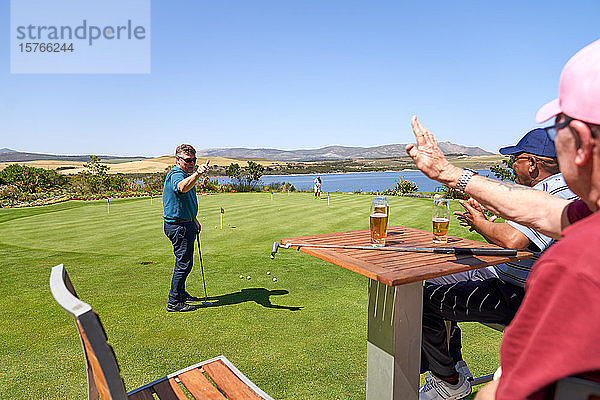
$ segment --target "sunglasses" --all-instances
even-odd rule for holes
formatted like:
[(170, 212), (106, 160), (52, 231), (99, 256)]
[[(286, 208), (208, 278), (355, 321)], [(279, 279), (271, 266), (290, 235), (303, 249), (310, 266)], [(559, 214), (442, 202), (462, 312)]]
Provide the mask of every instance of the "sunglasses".
[(177, 158), (185, 162), (186, 163), (195, 163), (197, 159), (196, 157), (190, 158), (185, 158), (177, 156)]
[(554, 141), (558, 130), (562, 129), (570, 124), (570, 122), (574, 120), (574, 119), (565, 115), (565, 117), (564, 121), (555, 124), (551, 126), (542, 128), (546, 133), (549, 140)]
[(530, 157), (531, 156), (526, 156), (521, 155), (517, 156), (512, 156), (510, 157), (513, 164), (518, 161), (524, 159), (529, 159)]

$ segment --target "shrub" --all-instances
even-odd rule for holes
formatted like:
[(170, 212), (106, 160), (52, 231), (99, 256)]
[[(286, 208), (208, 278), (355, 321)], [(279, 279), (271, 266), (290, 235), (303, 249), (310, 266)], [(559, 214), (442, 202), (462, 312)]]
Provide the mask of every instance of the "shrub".
[(19, 190), (30, 193), (40, 192), (42, 191), (61, 187), (66, 185), (68, 181), (66, 177), (53, 170), (38, 168), (16, 164), (11, 164), (0, 172), (0, 180), (6, 184), (15, 185)]
[(455, 189), (451, 188), (448, 186), (444, 185), (441, 191), (443, 193), (445, 198), (452, 199), (468, 200), (469, 196)]
[(213, 181), (209, 179), (211, 178), (205, 177), (198, 187), (202, 192), (216, 192), (221, 191), (221, 187), (216, 179)]
[(401, 176), (400, 176), (399, 180), (397, 179), (395, 180), (396, 184), (394, 190), (398, 193), (403, 194), (412, 193), (418, 191), (418, 186), (414, 181), (410, 181)]
[(502, 160), (502, 164), (506, 167), (500, 166), (502, 165), (497, 165), (490, 167), (490, 171), (499, 179), (505, 181), (512, 181), (514, 182), (516, 178), (512, 169), (513, 160), (511, 156)]

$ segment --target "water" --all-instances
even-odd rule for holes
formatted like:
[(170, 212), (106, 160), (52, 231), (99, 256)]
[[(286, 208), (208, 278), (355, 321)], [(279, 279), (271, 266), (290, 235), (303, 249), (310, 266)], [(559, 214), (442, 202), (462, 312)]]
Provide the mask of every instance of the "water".
[[(284, 182), (293, 184), (296, 189), (301, 190), (312, 190), (316, 176), (320, 176), (322, 181), (321, 192), (353, 192), (357, 191), (366, 192), (380, 192), (395, 187), (395, 180), (401, 181), (401, 179), (414, 181), (419, 188), (418, 191), (425, 192), (432, 192), (443, 186), (441, 184), (428, 178), (419, 171), (407, 171), (397, 172), (389, 171), (387, 172), (349, 173), (323, 174), (291, 175), (266, 175), (260, 178), (260, 185), (267, 185), (271, 183), (280, 183)], [(490, 176), (494, 177), (490, 170), (477, 170), (481, 176)], [(219, 177), (219, 184), (226, 184), (230, 183), (230, 178), (226, 177)]]

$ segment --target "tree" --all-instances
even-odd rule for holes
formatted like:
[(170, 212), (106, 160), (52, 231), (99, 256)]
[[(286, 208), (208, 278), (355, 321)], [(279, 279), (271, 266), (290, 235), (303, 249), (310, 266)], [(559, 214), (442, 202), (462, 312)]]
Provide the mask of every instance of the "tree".
[(232, 179), (239, 179), (241, 175), (241, 170), (240, 166), (236, 163), (232, 163), (225, 169), (225, 174)]
[(490, 167), (490, 171), (499, 179), (505, 181), (512, 181), (514, 182), (516, 178), (512, 169), (513, 159), (511, 156), (502, 160), (502, 163), (507, 167), (498, 166), (494, 166)]
[[(84, 171), (81, 173), (84, 184), (85, 190), (94, 193), (99, 193), (103, 190), (110, 190), (113, 179), (108, 174), (109, 166), (100, 163), (100, 157), (92, 155), (90, 155), (90, 160), (84, 164)], [(118, 182), (118, 186), (122, 187), (121, 182)]]
[(252, 161), (248, 161), (248, 165), (247, 169), (251, 183), (255, 181), (258, 182), (264, 171), (264, 167), (260, 164), (256, 163)]
[(264, 171), (264, 167), (260, 164), (256, 163), (252, 161), (248, 161), (248, 165), (246, 168), (242, 168), (236, 163), (232, 163), (226, 168), (225, 173), (232, 181), (232, 185), (233, 189), (242, 192), (246, 192), (256, 190), (258, 182)]
[(106, 175), (110, 167), (106, 165), (102, 164), (100, 164), (100, 157), (92, 155), (90, 155), (90, 160), (86, 163), (84, 164), (84, 168), (88, 170), (87, 172), (92, 174), (94, 175), (98, 175), (102, 176)]

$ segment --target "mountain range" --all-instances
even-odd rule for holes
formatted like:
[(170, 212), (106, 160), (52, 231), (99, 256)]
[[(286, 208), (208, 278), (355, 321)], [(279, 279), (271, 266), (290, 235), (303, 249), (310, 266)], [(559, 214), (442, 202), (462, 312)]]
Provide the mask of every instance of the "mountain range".
[[(220, 157), (261, 159), (281, 161), (305, 161), (328, 160), (363, 159), (394, 158), (406, 156), (405, 144), (391, 144), (381, 146), (367, 147), (329, 146), (316, 149), (285, 150), (262, 148), (255, 149), (249, 148), (231, 148), (203, 149), (197, 151), (197, 157)], [(0, 162), (22, 162), (44, 160), (73, 161), (89, 161), (89, 155), (58, 155), (21, 152), (2, 147), (0, 151)], [(472, 147), (455, 144), (448, 142), (440, 142), (439, 145), (444, 154), (464, 155), (471, 156), (493, 154), (478, 147)], [(138, 160), (146, 159), (150, 157), (129, 157), (100, 155), (101, 160), (105, 161), (116, 160)]]
[[(258, 148), (260, 149), (240, 148), (212, 149), (204, 149), (197, 152), (197, 157), (223, 157), (246, 158), (254, 158), (284, 161), (303, 161), (326, 160), (361, 159), (394, 158), (406, 156), (405, 148), (406, 144), (391, 144), (381, 146), (367, 147), (329, 146), (317, 149), (285, 150)], [(458, 154), (471, 156), (478, 155), (488, 155), (493, 154), (478, 147), (471, 147), (455, 144), (448, 142), (440, 142), (439, 145), (444, 154)]]

